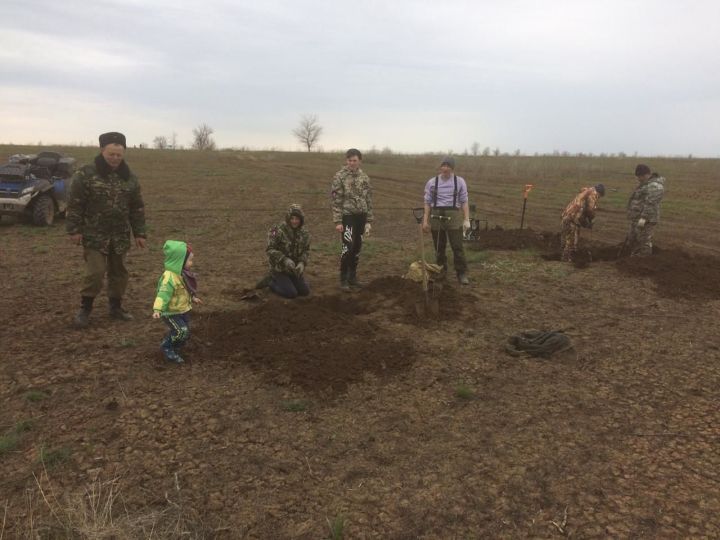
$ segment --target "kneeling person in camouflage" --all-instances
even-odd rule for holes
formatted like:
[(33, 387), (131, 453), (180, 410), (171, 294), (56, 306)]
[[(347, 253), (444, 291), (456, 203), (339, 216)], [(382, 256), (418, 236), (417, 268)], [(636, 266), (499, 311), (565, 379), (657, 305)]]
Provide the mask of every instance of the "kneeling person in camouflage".
[(73, 321), (76, 328), (84, 328), (88, 326), (94, 299), (102, 290), (104, 277), (107, 272), (108, 283), (107, 287), (111, 318), (129, 321), (133, 317), (122, 308), (122, 300), (128, 284), (128, 272), (125, 266), (126, 257), (131, 245), (131, 232), (137, 247), (144, 248), (146, 244), (144, 205), (138, 179), (125, 162), (126, 139), (122, 133), (110, 132), (99, 136), (101, 152), (92, 163), (81, 168), (73, 178), (70, 190), (66, 218), (66, 229), (73, 243), (84, 246), (85, 269), (81, 294), (81, 309)]
[(310, 292), (309, 287), (304, 278), (304, 271), (308, 261), (310, 244), (310, 236), (304, 225), (304, 214), (299, 204), (292, 204), (289, 209), (284, 222), (275, 226), (269, 230), (266, 249), (270, 268), (270, 279), (269, 288), (278, 295), (287, 298), (294, 298), (298, 296), (307, 296)]

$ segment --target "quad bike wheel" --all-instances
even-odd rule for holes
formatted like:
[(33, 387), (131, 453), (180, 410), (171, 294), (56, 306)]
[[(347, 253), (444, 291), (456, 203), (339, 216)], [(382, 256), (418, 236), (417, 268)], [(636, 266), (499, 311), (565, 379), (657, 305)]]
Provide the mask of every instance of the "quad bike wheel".
[(33, 205), (32, 214), (33, 223), (38, 226), (50, 226), (53, 224), (55, 212), (54, 202), (51, 196), (47, 194), (39, 194)]

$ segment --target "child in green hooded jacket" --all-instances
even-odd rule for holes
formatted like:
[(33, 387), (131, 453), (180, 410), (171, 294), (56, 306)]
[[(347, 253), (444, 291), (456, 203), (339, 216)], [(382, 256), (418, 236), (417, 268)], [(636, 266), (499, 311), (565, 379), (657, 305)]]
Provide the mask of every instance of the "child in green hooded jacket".
[(157, 319), (161, 318), (170, 330), (161, 343), (161, 348), (167, 360), (179, 364), (184, 362), (178, 351), (187, 341), (190, 336), (190, 312), (192, 308), (192, 303), (202, 303), (201, 299), (196, 296), (197, 288), (197, 282), (195, 274), (190, 271), (193, 264), (194, 255), (190, 246), (182, 241), (167, 240), (163, 247), (165, 270), (158, 281), (155, 300), (153, 306), (153, 318)]

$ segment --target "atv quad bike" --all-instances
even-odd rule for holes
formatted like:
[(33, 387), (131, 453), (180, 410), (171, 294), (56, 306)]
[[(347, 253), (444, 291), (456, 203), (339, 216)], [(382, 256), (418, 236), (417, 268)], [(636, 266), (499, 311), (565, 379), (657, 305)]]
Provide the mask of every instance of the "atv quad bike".
[(17, 154), (11, 157), (7, 164), (0, 165), (0, 218), (4, 215), (29, 218), (36, 226), (51, 226), (57, 214), (65, 214), (67, 203), (66, 195), (75, 167), (75, 159), (55, 152), (44, 151), (34, 155)]

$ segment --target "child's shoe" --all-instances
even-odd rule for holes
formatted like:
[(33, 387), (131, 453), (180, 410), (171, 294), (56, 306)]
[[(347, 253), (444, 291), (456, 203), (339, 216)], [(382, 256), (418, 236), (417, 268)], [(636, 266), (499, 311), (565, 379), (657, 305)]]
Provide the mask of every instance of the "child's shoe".
[(161, 348), (166, 359), (171, 362), (178, 364), (184, 363), (184, 361), (180, 355), (175, 351), (169, 339), (165, 338), (161, 343)]
[(165, 353), (167, 360), (176, 364), (183, 364), (184, 362), (183, 358), (176, 352), (176, 351), (172, 350), (170, 351)]

